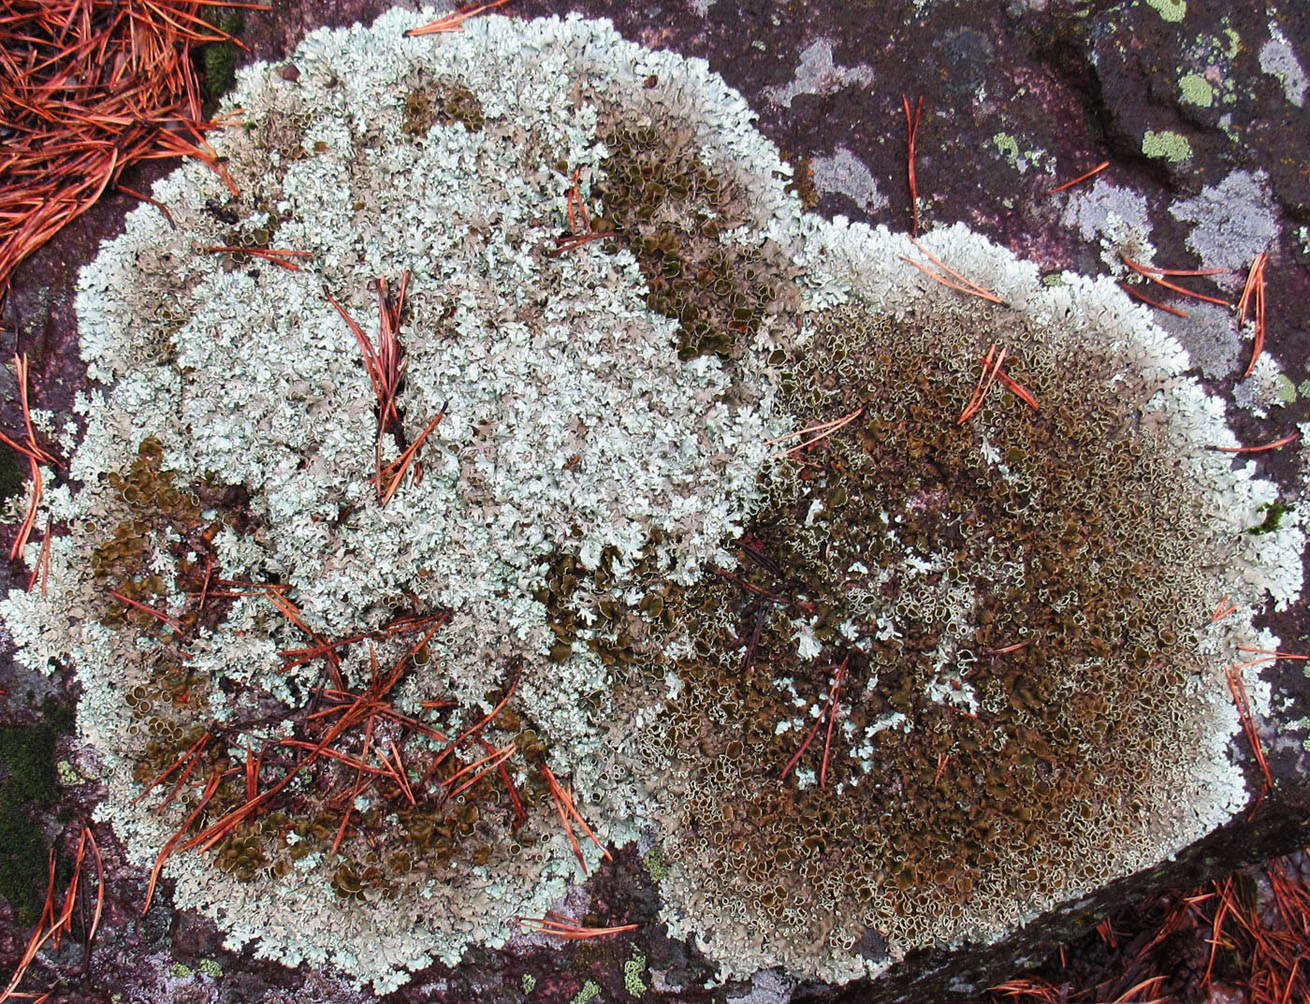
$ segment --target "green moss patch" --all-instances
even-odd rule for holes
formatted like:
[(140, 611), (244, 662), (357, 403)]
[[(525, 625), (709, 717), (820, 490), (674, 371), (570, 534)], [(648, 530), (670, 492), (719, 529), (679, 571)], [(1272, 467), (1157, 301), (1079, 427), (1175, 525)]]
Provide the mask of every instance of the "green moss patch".
[(12, 904), (21, 923), (34, 923), (40, 913), (48, 870), (49, 847), (37, 815), (54, 805), (58, 797), (58, 781), (55, 760), (56, 743), (59, 735), (70, 726), (68, 709), (52, 707), (45, 720), (35, 725), (0, 729), (0, 895)]

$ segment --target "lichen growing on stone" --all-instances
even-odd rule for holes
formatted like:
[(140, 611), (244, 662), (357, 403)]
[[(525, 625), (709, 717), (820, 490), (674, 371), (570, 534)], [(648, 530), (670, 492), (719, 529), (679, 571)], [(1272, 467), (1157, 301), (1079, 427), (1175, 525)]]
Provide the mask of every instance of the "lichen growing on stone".
[[(991, 939), (1037, 912), (1152, 862), (1223, 821), (1245, 798), (1241, 780), (1221, 754), (1233, 717), (1215, 670), (1251, 632), (1249, 625), (1207, 622), (1225, 592), (1258, 604), (1267, 585), (1284, 604), (1300, 592), (1300, 531), (1287, 527), (1276, 559), (1243, 534), (1275, 491), (1204, 447), (1232, 441), (1216, 404), (1182, 374), (1188, 357), (1106, 281), (1066, 275), (1063, 286), (1043, 288), (1035, 269), (959, 227), (928, 236), (930, 250), (1007, 301), (991, 307), (905, 275), (899, 257), (918, 253), (905, 238), (841, 223), (817, 225), (805, 245), (807, 323), (780, 380), (779, 400), (805, 428), (859, 411), (860, 420), (831, 435), (791, 476), (780, 476), (738, 543), (738, 581), (704, 580), (685, 592), (690, 648), (673, 661), (685, 685), (659, 743), (676, 752), (694, 742), (700, 755), (677, 763), (667, 787), (666, 900), (675, 905), (673, 930), (700, 937), (709, 954), (811, 972), (838, 981), (861, 971), (851, 949), (869, 927), (883, 933), (894, 955), (915, 945)], [(1006, 346), (1010, 377), (1040, 401), (1040, 411), (1005, 391), (966, 424), (958, 423), (990, 343)], [(816, 960), (815, 938), (824, 938), (832, 954)], [(792, 775), (779, 776), (802, 748)]]
[[(471, 947), (505, 945), (515, 916), (543, 916), (602, 851), (647, 836), (666, 921), (733, 974), (769, 967), (840, 980), (886, 964), (853, 951), (869, 927), (898, 955), (929, 942), (995, 937), (1018, 920), (1173, 852), (1240, 808), (1246, 792), (1225, 748), (1237, 725), (1220, 674), (1238, 644), (1273, 645), (1250, 625), (1250, 612), (1299, 593), (1302, 534), (1295, 519), (1251, 536), (1278, 496), (1249, 466), (1203, 447), (1234, 445), (1220, 406), (1186, 376), (1187, 356), (1106, 280), (1042, 284), (1035, 268), (959, 228), (927, 234), (925, 245), (1006, 301), (990, 306), (933, 283), (900, 259), (920, 253), (903, 237), (803, 216), (776, 151), (753, 130), (749, 108), (701, 63), (627, 44), (602, 21), (477, 19), (458, 34), (403, 40), (420, 15), (395, 11), (368, 28), (314, 32), (295, 53), (296, 81), (265, 65), (244, 70), (233, 97), (246, 121), (213, 139), (241, 194), (195, 163), (155, 185), (178, 227), (145, 205), (81, 276), (78, 323), (93, 388), (79, 399), (89, 425), (65, 486), (47, 492), (47, 510), (71, 532), (53, 537), (47, 594), (14, 591), (0, 609), (28, 665), (71, 660), (84, 689), (78, 728), (104, 757), (108, 817), (135, 860), (176, 880), (176, 904), (201, 910), (270, 959), (336, 965), (386, 991), (435, 958), (453, 965)], [(348, 318), (365, 341), (394, 326), (406, 360), (393, 411), (384, 409)], [(990, 344), (1007, 349), (1006, 378), (1032, 391), (1037, 412), (999, 382), (970, 421), (958, 421)], [(847, 423), (782, 460), (778, 438), (844, 416)], [(560, 790), (597, 835), (571, 845)], [(1206, 623), (1224, 593), (1242, 612)]]
[[(52, 511), (76, 531), (54, 542), (48, 596), (14, 594), (6, 618), (29, 664), (72, 656), (84, 685), (80, 730), (104, 753), (111, 791), (102, 811), (147, 866), (179, 827), (188, 839), (237, 813), (256, 791), (265, 801), (206, 847), (169, 855), (177, 902), (218, 916), (236, 945), (257, 938), (263, 953), (286, 962), (332, 962), (383, 987), (433, 957), (454, 963), (469, 944), (503, 944), (516, 914), (542, 915), (579, 868), (544, 778), (548, 766), (602, 838), (618, 845), (636, 835), (641, 779), (615, 769), (611, 729), (659, 707), (665, 686), (631, 687), (602, 643), (625, 621), (635, 566), (670, 583), (691, 580), (724, 552), (760, 491), (758, 475), (784, 425), (755, 344), (782, 326), (785, 275), (744, 276), (752, 261), (781, 255), (763, 228), (792, 213), (776, 153), (746, 126), (746, 107), (702, 67), (636, 48), (596, 22), (480, 20), (450, 39), (402, 39), (415, 15), (393, 11), (372, 28), (314, 32), (297, 51), (298, 81), (262, 65), (246, 69), (232, 99), (245, 121), (215, 139), (241, 194), (198, 163), (185, 166), (154, 189), (178, 225), (141, 212), (82, 274), (77, 308), (89, 373), (106, 385), (81, 399), (91, 425), (73, 463), (78, 495), (50, 492)], [(398, 435), (377, 436), (376, 402), (356, 338), (328, 295), (374, 333), (379, 311), (375, 278), (389, 279), (391, 304), (406, 273)], [(579, 168), (587, 202), (602, 182), (621, 237), (560, 250), (567, 193)], [(440, 412), (414, 473), (382, 508), (375, 484)], [(304, 765), (329, 724), (363, 699), (388, 707)], [(300, 268), (207, 248), (294, 249)], [(491, 749), (510, 754), (503, 767), (464, 792)], [(701, 317), (692, 317), (690, 282), (710, 274)], [(384, 761), (407, 782), (374, 784)], [(567, 590), (551, 573), (569, 568)]]

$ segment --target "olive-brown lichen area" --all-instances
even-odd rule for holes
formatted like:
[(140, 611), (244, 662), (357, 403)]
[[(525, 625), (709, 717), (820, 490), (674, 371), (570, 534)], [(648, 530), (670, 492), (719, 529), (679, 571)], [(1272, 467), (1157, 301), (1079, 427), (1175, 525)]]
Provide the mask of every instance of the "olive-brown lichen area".
[[(1033, 327), (1002, 308), (948, 308), (900, 321), (855, 307), (828, 312), (788, 365), (783, 397), (805, 427), (860, 412), (858, 418), (790, 458), (795, 473), (781, 480), (738, 544), (739, 570), (690, 588), (685, 615), (707, 626), (677, 669), (685, 688), (670, 710), (669, 751), (684, 767), (674, 854), (695, 862), (712, 920), (720, 898), (736, 904), (734, 918), (772, 932), (768, 941), (783, 956), (790, 939), (848, 950), (868, 926), (904, 945), (977, 933), (989, 899), (1013, 905), (1097, 881), (1121, 842), (1139, 840), (1172, 763), (1199, 745), (1182, 709), (1198, 671), (1195, 638), (1212, 599), (1191, 587), (1206, 560), (1194, 485), (1162, 455), (1166, 444), (1102, 380), (1111, 363), (1095, 357), (1053, 359)], [(1010, 346), (1004, 372), (1041, 402), (1038, 412), (996, 382), (977, 416), (959, 424), (993, 338)]]
[(679, 321), (678, 349), (681, 360), (712, 354), (727, 359), (741, 356), (766, 319), (795, 308), (794, 271), (776, 241), (766, 239), (745, 243), (722, 242), (720, 236), (750, 223), (750, 190), (735, 181), (730, 172), (714, 172), (704, 163), (694, 136), (683, 123), (657, 120), (634, 122), (632, 112), (612, 111), (603, 139), (608, 155), (601, 161), (603, 176), (595, 186), (607, 216), (592, 222), (598, 232), (617, 226), (640, 265), (649, 288), (647, 306), (654, 312)]

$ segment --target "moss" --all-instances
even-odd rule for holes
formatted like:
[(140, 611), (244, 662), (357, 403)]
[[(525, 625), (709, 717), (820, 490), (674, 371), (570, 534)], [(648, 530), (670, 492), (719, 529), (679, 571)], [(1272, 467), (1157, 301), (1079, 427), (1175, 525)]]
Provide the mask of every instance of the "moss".
[[(206, 97), (209, 103), (214, 103), (232, 89), (236, 81), (236, 72), (239, 50), (232, 42), (221, 41), (206, 44), (201, 49)], [(235, 37), (244, 29), (244, 20), (237, 9), (220, 9), (215, 16), (211, 15), (210, 23), (227, 35)]]
[(48, 845), (37, 815), (54, 805), (58, 797), (58, 777), (55, 752), (58, 736), (71, 726), (71, 709), (58, 705), (48, 705), (42, 721), (30, 726), (0, 729), (0, 895), (12, 904), (21, 922), (28, 924), (35, 921), (40, 910), (44, 885), (48, 875)]
[(19, 454), (7, 445), (0, 445), (0, 505), (3, 505), (23, 491), (24, 481), (23, 467), (20, 465)]
[(223, 975), (222, 967), (214, 960), (210, 959), (202, 959), (196, 968), (205, 975), (213, 979), (220, 979)]
[(1253, 535), (1260, 535), (1270, 533), (1280, 529), (1287, 511), (1287, 506), (1281, 502), (1276, 502), (1260, 507), (1265, 515), (1261, 524), (1246, 531)]
[(643, 858), (643, 863), (652, 880), (658, 883), (668, 874), (668, 866), (665, 860), (662, 848), (655, 846), (650, 849)]

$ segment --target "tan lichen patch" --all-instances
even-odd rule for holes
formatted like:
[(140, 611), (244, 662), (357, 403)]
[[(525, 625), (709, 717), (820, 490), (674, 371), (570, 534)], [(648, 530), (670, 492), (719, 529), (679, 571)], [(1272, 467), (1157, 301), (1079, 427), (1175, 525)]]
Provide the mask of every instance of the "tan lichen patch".
[[(1171, 457), (1168, 439), (1101, 388), (1118, 365), (1108, 351), (1053, 357), (1038, 328), (1005, 308), (924, 310), (899, 321), (857, 307), (827, 311), (785, 367), (784, 399), (804, 427), (863, 410), (856, 420), (794, 458), (805, 463), (779, 482), (739, 543), (737, 573), (691, 586), (678, 617), (696, 625), (694, 654), (675, 660), (683, 695), (671, 703), (666, 749), (679, 775), (670, 809), (680, 820), (664, 852), (694, 878), (698, 925), (767, 930), (777, 958), (820, 937), (840, 953), (873, 926), (901, 945), (980, 934), (994, 911), (1096, 881), (1116, 863), (1122, 846), (1146, 841), (1167, 800), (1170, 765), (1194, 757), (1202, 728), (1186, 710), (1200, 671), (1197, 639), (1209, 613), (1206, 570), (1216, 559), (1207, 503)], [(1010, 347), (1006, 372), (1040, 400), (1039, 413), (997, 384), (972, 424), (957, 424), (993, 339)], [(835, 674), (844, 665), (835, 722), (826, 717)], [(782, 774), (809, 734), (811, 744), (784, 781)]]
[(766, 239), (748, 245), (720, 238), (749, 222), (748, 196), (727, 170), (707, 168), (684, 126), (669, 121), (629, 122), (617, 121), (602, 136), (608, 155), (600, 164), (603, 174), (596, 186), (608, 222), (615, 224), (640, 264), (650, 290), (647, 302), (649, 309), (679, 322), (678, 354), (683, 360), (709, 354), (727, 358), (740, 356), (766, 319), (785, 315), (796, 307), (795, 272), (776, 242)]
[(455, 123), (461, 124), (470, 132), (481, 131), (484, 123), (482, 103), (473, 91), (454, 80), (445, 79), (417, 86), (405, 93), (403, 132), (411, 136), (422, 136), (427, 134), (433, 125), (449, 126)]

